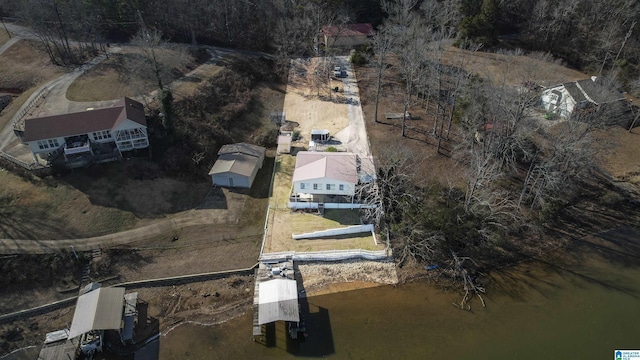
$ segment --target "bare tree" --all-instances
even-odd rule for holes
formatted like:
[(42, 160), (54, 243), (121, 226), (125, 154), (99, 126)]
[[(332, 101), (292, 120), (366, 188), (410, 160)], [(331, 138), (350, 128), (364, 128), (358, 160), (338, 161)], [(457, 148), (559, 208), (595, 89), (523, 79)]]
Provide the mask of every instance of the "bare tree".
[(371, 39), (371, 43), (374, 54), (373, 53), (376, 65), (376, 91), (375, 100), (374, 121), (379, 123), (378, 116), (379, 102), (382, 82), (384, 73), (388, 67), (386, 60), (389, 53), (393, 48), (394, 44), (394, 37), (391, 31), (386, 28), (381, 28)]
[(163, 111), (163, 126), (169, 130), (173, 130), (173, 96), (169, 86), (173, 78), (172, 72), (175, 70), (181, 70), (190, 60), (184, 48), (170, 43), (162, 38), (162, 32), (150, 29), (145, 26), (131, 39), (132, 44), (137, 45), (141, 52), (142, 57), (134, 61), (129, 63), (130, 71), (135, 76), (144, 83), (151, 82), (155, 82)]
[(481, 294), (485, 293), (484, 287), (477, 285), (475, 281), (475, 277), (470, 275), (468, 268), (467, 263), (471, 263), (474, 267), (478, 264), (471, 258), (458, 256), (455, 252), (451, 252), (452, 257), (451, 266), (455, 277), (461, 278), (464, 292), (462, 300), (458, 303), (453, 303), (454, 306), (464, 310), (469, 310), (471, 309), (467, 302), (475, 295), (478, 297), (481, 302), (483, 307), (487, 307)]

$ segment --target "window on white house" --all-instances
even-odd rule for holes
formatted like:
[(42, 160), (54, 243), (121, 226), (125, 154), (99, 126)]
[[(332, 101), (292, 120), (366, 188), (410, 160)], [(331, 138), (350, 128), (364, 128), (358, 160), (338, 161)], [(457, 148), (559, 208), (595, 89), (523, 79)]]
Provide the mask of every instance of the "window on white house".
[(304, 183), (300, 183), (300, 189), (302, 190), (306, 189), (306, 184)]
[(339, 187), (339, 191), (344, 191), (344, 184), (340, 184)]
[(58, 140), (56, 139), (49, 139), (48, 141), (49, 147), (58, 147), (59, 145)]
[(326, 184), (326, 190), (335, 190), (336, 187), (335, 184)]
[(48, 149), (49, 147), (48, 142), (46, 141), (38, 141), (37, 143), (39, 147), (39, 149)]
[(107, 139), (111, 138), (111, 135), (109, 131), (105, 130), (103, 131), (93, 132), (92, 135), (94, 139), (94, 140), (98, 140)]
[(314, 183), (313, 186), (313, 190), (321, 190), (321, 184)]

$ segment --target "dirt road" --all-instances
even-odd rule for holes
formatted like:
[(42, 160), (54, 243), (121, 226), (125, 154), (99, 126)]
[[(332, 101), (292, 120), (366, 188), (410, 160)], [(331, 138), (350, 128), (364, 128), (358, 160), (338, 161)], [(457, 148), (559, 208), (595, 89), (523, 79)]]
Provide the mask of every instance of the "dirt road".
[(365, 126), (363, 113), (360, 100), (358, 86), (355, 72), (348, 60), (348, 56), (340, 56), (335, 58), (339, 65), (346, 70), (346, 76), (342, 78), (345, 98), (347, 105), (347, 114), (349, 122), (348, 127), (336, 134), (336, 138), (340, 139), (349, 152), (358, 154), (371, 155)]

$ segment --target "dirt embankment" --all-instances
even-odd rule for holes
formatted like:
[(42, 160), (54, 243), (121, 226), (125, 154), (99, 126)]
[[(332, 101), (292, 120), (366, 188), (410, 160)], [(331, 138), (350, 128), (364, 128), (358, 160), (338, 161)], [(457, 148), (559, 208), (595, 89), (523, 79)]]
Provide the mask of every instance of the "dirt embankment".
[(398, 283), (398, 278), (395, 263), (391, 262), (363, 261), (347, 261), (343, 262), (331, 263), (314, 262), (297, 264), (297, 267), (307, 296), (311, 296), (375, 286), (394, 284)]

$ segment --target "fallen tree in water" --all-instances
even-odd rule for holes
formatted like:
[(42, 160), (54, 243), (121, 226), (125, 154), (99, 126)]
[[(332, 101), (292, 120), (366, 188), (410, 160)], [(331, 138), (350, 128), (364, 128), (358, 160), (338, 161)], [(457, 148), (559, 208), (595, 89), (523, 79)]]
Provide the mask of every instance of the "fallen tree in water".
[(477, 268), (477, 263), (472, 258), (466, 257), (459, 257), (456, 253), (452, 252), (452, 270), (454, 278), (460, 278), (463, 285), (464, 295), (462, 299), (459, 303), (453, 303), (454, 306), (464, 310), (471, 310), (469, 302), (475, 294), (482, 303), (483, 309), (486, 305), (481, 294), (485, 293), (484, 287), (477, 285), (476, 280), (477, 276), (469, 274), (469, 269), (465, 266), (465, 262), (470, 262)]

